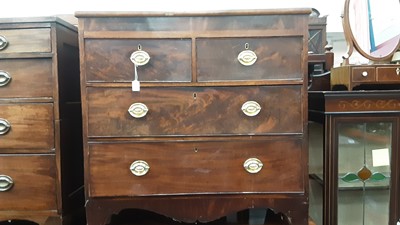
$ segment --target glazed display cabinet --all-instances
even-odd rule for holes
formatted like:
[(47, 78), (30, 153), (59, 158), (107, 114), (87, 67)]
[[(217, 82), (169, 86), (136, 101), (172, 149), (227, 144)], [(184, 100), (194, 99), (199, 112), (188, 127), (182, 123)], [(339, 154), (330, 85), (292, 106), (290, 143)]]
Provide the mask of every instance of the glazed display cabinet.
[(398, 224), (399, 218), (399, 154), (400, 106), (400, 91), (340, 91), (336, 92), (309, 92), (309, 113), (310, 183), (310, 215), (318, 224), (331, 225), (374, 225), (378, 224), (393, 225)]

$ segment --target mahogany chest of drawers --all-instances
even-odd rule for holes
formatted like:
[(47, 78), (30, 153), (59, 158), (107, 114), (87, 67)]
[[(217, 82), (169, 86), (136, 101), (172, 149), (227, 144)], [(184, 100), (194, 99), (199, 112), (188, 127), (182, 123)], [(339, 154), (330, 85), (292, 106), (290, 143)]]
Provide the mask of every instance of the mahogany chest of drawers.
[(0, 203), (0, 221), (27, 220), (40, 224), (66, 224), (74, 221), (72, 216), (79, 207), (83, 209), (82, 145), (79, 64), (78, 36), (77, 28), (55, 17), (44, 18), (16, 18), (0, 20)]
[(173, 221), (180, 221), (189, 223), (214, 221), (233, 213), (252, 208), (269, 208), (284, 215), (291, 224), (306, 225), (308, 216), (308, 184), (306, 127), (307, 123), (307, 84), (306, 79), (307, 53), (308, 9), (228, 11), (199, 13), (123, 12), (78, 12), (81, 65), (81, 86), (83, 109), (84, 153), (87, 224), (92, 225), (108, 224), (113, 214), (118, 214), (125, 209), (137, 209), (149, 211), (168, 217)]

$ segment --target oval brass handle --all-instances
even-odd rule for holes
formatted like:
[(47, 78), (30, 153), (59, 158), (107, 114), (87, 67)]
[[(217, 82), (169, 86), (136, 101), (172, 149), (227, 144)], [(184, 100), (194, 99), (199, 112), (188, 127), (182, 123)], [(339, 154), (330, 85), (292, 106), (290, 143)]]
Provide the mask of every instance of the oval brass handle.
[(0, 70), (0, 87), (5, 86), (11, 81), (11, 76), (8, 72)]
[(8, 45), (9, 42), (8, 41), (4, 36), (0, 35), (0, 50), (1, 50), (5, 49)]
[(245, 50), (239, 53), (238, 57), (237, 58), (240, 63), (245, 66), (249, 66), (253, 65), (256, 61), (257, 60), (257, 56), (256, 53), (250, 50), (249, 49), (249, 45), (247, 42), (245, 45)]
[(141, 66), (145, 65), (149, 62), (150, 58), (149, 54), (147, 52), (143, 51), (141, 45), (138, 45), (138, 50), (132, 53), (130, 57), (130, 60), (137, 66)]
[(147, 174), (149, 172), (150, 168), (149, 164), (146, 162), (142, 160), (137, 160), (132, 163), (130, 167), (131, 172), (136, 176), (143, 176)]
[(261, 110), (261, 107), (257, 102), (253, 101), (247, 101), (242, 105), (241, 109), (245, 115), (250, 116), (254, 116), (258, 115)]
[(135, 118), (141, 118), (147, 115), (148, 109), (146, 105), (142, 103), (134, 103), (129, 107), (128, 111), (131, 116)]
[(8, 191), (12, 188), (14, 183), (12, 178), (10, 176), (4, 175), (0, 175), (0, 192), (4, 192)]
[(11, 124), (6, 120), (2, 118), (0, 118), (0, 135), (3, 135), (7, 133), (11, 128)]
[(259, 159), (255, 158), (250, 158), (246, 160), (243, 165), (244, 169), (248, 172), (253, 174), (256, 173), (257, 173), (262, 170), (263, 164)]

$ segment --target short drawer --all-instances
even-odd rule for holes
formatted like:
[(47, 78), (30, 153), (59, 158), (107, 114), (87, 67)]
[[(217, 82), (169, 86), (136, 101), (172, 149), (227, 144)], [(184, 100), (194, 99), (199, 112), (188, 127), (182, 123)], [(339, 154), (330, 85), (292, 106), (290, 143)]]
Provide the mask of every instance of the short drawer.
[(50, 151), (54, 149), (54, 125), (53, 104), (45, 103), (41, 104), (37, 103), (38, 104), (0, 104), (0, 152), (5, 152), (12, 151), (12, 149), (29, 149), (33, 151)]
[[(172, 136), (180, 135), (201, 136), (206, 135), (246, 135), (251, 134), (258, 135), (284, 133), (303, 133), (303, 127), (302, 120), (303, 116), (301, 100), (301, 85), (288, 86), (210, 87), (146, 87), (141, 89), (140, 93), (134, 93), (128, 88), (113, 88), (93, 87), (87, 88), (88, 120), (88, 137), (97, 137)], [(128, 110), (134, 115), (133, 117)]]
[(0, 155), (0, 203), (0, 210), (5, 210), (9, 211), (18, 210), (57, 210), (56, 199), (56, 168), (54, 155)]
[[(197, 75), (198, 81), (241, 81), (245, 80), (296, 79), (303, 79), (302, 67), (303, 41), (303, 37), (299, 36), (294, 36), (290, 37), (276, 37), (254, 38), (200, 38), (196, 40), (197, 64)], [(243, 65), (237, 57), (242, 53), (245, 62), (250, 61), (255, 63), (251, 65)], [(245, 54), (244, 50), (252, 50), (257, 58), (255, 60), (254, 55)]]
[[(90, 197), (141, 196), (157, 195), (206, 194), (261, 193), (304, 192), (304, 187), (301, 148), (302, 144), (301, 140), (290, 139), (288, 140), (251, 141), (236, 141), (226, 142), (222, 141), (206, 142), (181, 142), (119, 143), (89, 144), (89, 177), (88, 175)], [(146, 174), (143, 169), (146, 164), (150, 167)], [(247, 166), (246, 161), (250, 164), (251, 173), (246, 170)]]
[(51, 59), (4, 59), (0, 61), (0, 98), (23, 98), (46, 97), (53, 97), (53, 84), (52, 61)]
[(191, 39), (98, 39), (85, 39), (85, 56), (86, 82), (131, 82), (134, 78), (134, 65), (130, 58), (132, 53), (138, 50), (139, 47), (149, 55), (150, 61), (145, 65), (137, 67), (138, 77), (140, 81), (158, 82), (156, 81), (177, 82), (191, 82), (192, 48)]
[(377, 67), (377, 80), (380, 82), (400, 82), (400, 65), (391, 67)]
[(371, 82), (376, 80), (375, 73), (375, 67), (356, 67), (352, 68), (352, 81), (355, 82)]
[(0, 54), (5, 53), (24, 53), (47, 52), (51, 52), (52, 50), (51, 45), (51, 41), (50, 28), (42, 28), (38, 29), (20, 29), (0, 30)]

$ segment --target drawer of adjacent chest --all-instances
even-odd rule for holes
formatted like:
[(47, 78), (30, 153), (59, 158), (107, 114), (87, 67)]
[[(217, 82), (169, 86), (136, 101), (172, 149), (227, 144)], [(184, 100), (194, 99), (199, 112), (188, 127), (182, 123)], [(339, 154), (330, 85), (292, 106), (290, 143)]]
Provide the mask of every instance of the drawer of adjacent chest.
[(26, 98), (53, 97), (53, 84), (52, 63), (51, 59), (4, 59), (0, 61), (0, 98)]
[(285, 192), (303, 192), (304, 188), (302, 165), (301, 140), (291, 140), (282, 141), (240, 141), (224, 142), (220, 141), (210, 142), (178, 142), (126, 143), (89, 144), (89, 181), (90, 195), (95, 197), (118, 196), (131, 196), (193, 194), (216, 194)]
[(0, 54), (5, 53), (23, 53), (46, 52), (51, 52), (51, 41), (50, 28), (43, 28), (39, 29), (20, 29), (0, 30)]
[(0, 152), (5, 152), (12, 151), (16, 149), (30, 149), (30, 151), (48, 151), (54, 149), (54, 127), (53, 104), (45, 104), (47, 103), (39, 104), (24, 104), (0, 104)]
[(232, 134), (236, 135), (284, 133), (302, 133), (302, 122), (301, 85), (295, 86), (269, 86), (247, 87), (176, 87), (142, 88), (140, 93), (132, 93), (129, 88), (87, 88), (88, 110), (88, 137), (124, 137), (147, 136), (184, 135), (197, 136), (206, 135), (227, 135)]
[(197, 63), (197, 75), (198, 81), (223, 81), (232, 80), (241, 81), (245, 80), (292, 79), (303, 79), (302, 61), (303, 37), (297, 36), (292, 37), (276, 37), (254, 38), (201, 38), (196, 41)]
[(0, 210), (43, 210), (56, 209), (56, 178), (55, 180), (56, 172), (55, 159), (54, 155), (0, 155), (0, 203)]
[[(154, 39), (150, 40), (142, 39), (87, 39), (84, 44), (85, 54), (85, 60), (86, 82), (131, 82), (134, 78), (134, 65), (131, 59), (133, 57), (137, 61), (144, 62), (149, 59), (148, 63), (137, 68), (139, 81), (148, 81), (152, 82), (157, 81), (169, 81), (190, 82), (191, 80), (192, 50), (191, 39)], [(135, 57), (131, 55), (136, 51)]]

